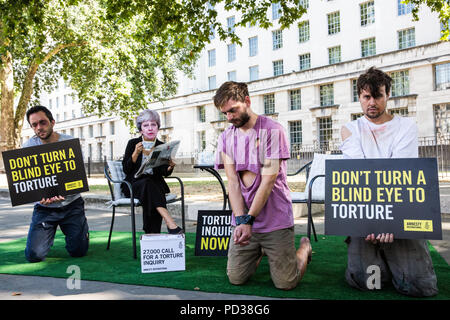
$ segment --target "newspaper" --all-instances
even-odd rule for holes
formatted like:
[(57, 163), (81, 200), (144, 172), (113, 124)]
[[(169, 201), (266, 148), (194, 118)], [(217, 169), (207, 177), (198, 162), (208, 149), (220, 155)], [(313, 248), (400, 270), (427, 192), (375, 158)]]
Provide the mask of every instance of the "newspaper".
[(169, 165), (169, 160), (174, 158), (177, 152), (180, 142), (179, 140), (175, 140), (167, 143), (156, 146), (152, 153), (150, 157), (146, 159), (146, 161), (142, 163), (139, 169), (135, 174), (135, 178), (138, 178), (140, 176), (150, 168), (154, 168), (163, 165)]

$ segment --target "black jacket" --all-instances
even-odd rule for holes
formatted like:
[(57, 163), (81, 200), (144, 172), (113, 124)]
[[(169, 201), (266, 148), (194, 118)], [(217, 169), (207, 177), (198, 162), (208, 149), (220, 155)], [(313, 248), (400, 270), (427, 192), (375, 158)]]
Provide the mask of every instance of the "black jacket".
[[(164, 190), (164, 193), (169, 193), (170, 191), (168, 186), (163, 177), (170, 176), (173, 170), (174, 169), (168, 170), (169, 165), (162, 165), (158, 167), (153, 168), (153, 175), (143, 175), (136, 179), (134, 174), (139, 170), (142, 160), (142, 152), (138, 157), (136, 163), (132, 163), (132, 155), (135, 149), (135, 146), (140, 142), (142, 142), (142, 137), (138, 137), (130, 140), (128, 142), (122, 162), (124, 172), (126, 176), (125, 180), (133, 184), (136, 180), (145, 178), (152, 179), (159, 186)], [(125, 184), (122, 184), (122, 190), (127, 197), (129, 196), (129, 191)], [(164, 143), (157, 139), (155, 145), (156, 146)]]

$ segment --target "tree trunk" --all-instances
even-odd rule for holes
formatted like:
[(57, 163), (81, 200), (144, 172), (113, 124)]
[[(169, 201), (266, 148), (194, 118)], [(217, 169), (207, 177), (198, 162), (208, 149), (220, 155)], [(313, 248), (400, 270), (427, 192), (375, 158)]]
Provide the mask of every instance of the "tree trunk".
[(20, 147), (20, 141), (24, 118), (28, 107), (29, 102), (33, 93), (33, 81), (37, 71), (39, 65), (33, 62), (32, 62), (29, 68), (23, 85), (21, 94), (18, 105), (16, 109), (15, 116), (13, 120), (13, 144), (13, 148), (17, 148)]
[(14, 135), (15, 135), (14, 120), (14, 83), (12, 59), (12, 54), (8, 51), (3, 55), (1, 57), (0, 75), (1, 93), (1, 102), (0, 125), (0, 151), (10, 150), (15, 148)]

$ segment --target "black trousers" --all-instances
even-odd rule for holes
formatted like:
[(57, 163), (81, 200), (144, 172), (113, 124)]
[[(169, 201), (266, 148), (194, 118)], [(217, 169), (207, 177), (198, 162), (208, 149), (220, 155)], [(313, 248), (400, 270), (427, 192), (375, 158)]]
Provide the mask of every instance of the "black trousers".
[(134, 197), (138, 199), (142, 205), (143, 209), (143, 228), (145, 233), (161, 233), (162, 216), (158, 212), (156, 208), (159, 207), (167, 208), (165, 193), (161, 186), (149, 177), (144, 177), (135, 181), (132, 186)]

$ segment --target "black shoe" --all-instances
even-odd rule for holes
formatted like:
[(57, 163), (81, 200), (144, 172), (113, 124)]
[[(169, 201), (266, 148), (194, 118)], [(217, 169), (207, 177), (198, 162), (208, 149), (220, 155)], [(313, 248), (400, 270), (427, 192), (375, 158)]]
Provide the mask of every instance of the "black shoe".
[(168, 229), (168, 233), (171, 234), (180, 234), (184, 233), (184, 230), (181, 228), (177, 226), (175, 229), (171, 229), (167, 228)]

